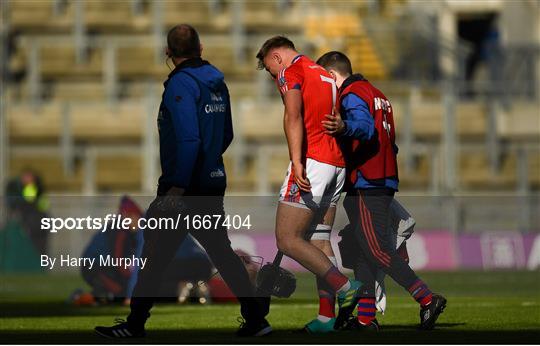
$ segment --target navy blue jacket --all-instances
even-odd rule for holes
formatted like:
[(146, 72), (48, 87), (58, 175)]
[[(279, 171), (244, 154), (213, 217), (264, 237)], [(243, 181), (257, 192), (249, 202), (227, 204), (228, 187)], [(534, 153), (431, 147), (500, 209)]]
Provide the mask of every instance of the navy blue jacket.
[(173, 186), (185, 188), (188, 193), (196, 193), (200, 191), (208, 191), (225, 190), (226, 184), (226, 176), (222, 156), (233, 139), (230, 98), (223, 74), (216, 68), (200, 58), (194, 58), (185, 61), (177, 66), (170, 74), (164, 85), (164, 90), (158, 116), (158, 125), (160, 144), (160, 157), (162, 174), (159, 180), (159, 189), (165, 191)]

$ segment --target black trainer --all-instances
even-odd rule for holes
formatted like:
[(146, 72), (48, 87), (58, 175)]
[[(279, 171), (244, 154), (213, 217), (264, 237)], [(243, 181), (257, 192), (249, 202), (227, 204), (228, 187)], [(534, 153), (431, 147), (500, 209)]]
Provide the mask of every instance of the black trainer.
[(355, 316), (351, 316), (347, 321), (342, 330), (350, 330), (365, 331), (369, 331), (378, 332), (380, 329), (379, 323), (378, 323), (377, 319), (373, 319), (369, 324), (365, 325), (359, 322), (357, 317)]
[(112, 326), (113, 327), (98, 326), (94, 328), (95, 333), (103, 337), (108, 338), (138, 338), (145, 337), (146, 333), (143, 326), (142, 330), (134, 328), (128, 324), (125, 320), (119, 319), (115, 320), (116, 325)]
[(426, 306), (421, 308), (420, 313), (420, 324), (419, 329), (430, 330), (434, 328), (436, 321), (438, 317), (444, 310), (448, 301), (441, 295), (437, 294), (433, 294), (431, 303)]
[(272, 328), (266, 319), (261, 320), (256, 322), (245, 321), (243, 318), (239, 317), (238, 320), (240, 323), (240, 327), (236, 334), (239, 337), (258, 337), (267, 335), (272, 332)]
[(359, 281), (354, 280), (350, 281), (351, 285), (347, 291), (337, 293), (337, 301), (339, 309), (334, 326), (334, 330), (339, 330), (344, 328), (347, 322), (353, 314), (355, 308), (360, 297), (360, 289), (362, 288), (362, 284)]

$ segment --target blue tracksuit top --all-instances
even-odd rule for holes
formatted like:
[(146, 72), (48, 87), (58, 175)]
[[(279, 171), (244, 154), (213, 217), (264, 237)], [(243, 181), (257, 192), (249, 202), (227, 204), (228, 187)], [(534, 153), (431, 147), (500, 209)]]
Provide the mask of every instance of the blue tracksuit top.
[(222, 156), (233, 139), (230, 98), (223, 74), (216, 68), (200, 58), (193, 58), (185, 61), (177, 66), (170, 74), (166, 82), (159, 111), (158, 124), (160, 147), (160, 158), (162, 174), (159, 180), (160, 188), (178, 187), (185, 188), (187, 192), (224, 190), (226, 186), (226, 176)]

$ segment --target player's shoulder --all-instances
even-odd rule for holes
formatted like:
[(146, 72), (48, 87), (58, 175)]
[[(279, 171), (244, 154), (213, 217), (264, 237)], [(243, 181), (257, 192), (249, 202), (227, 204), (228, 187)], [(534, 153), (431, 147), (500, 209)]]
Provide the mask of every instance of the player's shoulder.
[(318, 79), (319, 77), (320, 76), (325, 76), (331, 78), (331, 76), (325, 68), (306, 58), (307, 59), (303, 62), (303, 66), (304, 74), (309, 75), (316, 75)]
[(291, 83), (295, 83), (301, 80), (303, 80), (304, 76), (302, 67), (295, 64), (291, 64), (291, 65), (282, 69), (278, 74), (276, 80), (277, 85), (281, 88), (286, 88), (281, 90), (283, 94), (287, 89), (287, 85)]
[(294, 63), (289, 66), (284, 68), (280, 71), (280, 76), (287, 77), (293, 75), (300, 76), (298, 75), (303, 75), (303, 70), (304, 70), (302, 65), (298, 63)]

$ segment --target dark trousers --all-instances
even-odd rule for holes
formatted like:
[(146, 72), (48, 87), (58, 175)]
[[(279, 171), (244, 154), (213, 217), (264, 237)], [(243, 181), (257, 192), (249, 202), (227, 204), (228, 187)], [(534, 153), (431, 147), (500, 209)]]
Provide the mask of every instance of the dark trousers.
[[(148, 259), (145, 268), (139, 271), (138, 279), (131, 300), (131, 311), (127, 321), (134, 326), (143, 326), (150, 314), (149, 313), (159, 292), (162, 276), (168, 265), (172, 260), (178, 248), (187, 235), (185, 224), (181, 222), (182, 227), (178, 229), (145, 230), (142, 257)], [(211, 260), (229, 287), (238, 299), (241, 305), (241, 313), (246, 321), (255, 321), (263, 319), (269, 313), (269, 299), (255, 297), (255, 289), (250, 280), (244, 264), (233, 250), (225, 227), (212, 225), (211, 229), (190, 230), (189, 233), (203, 246)], [(184, 197), (186, 208), (180, 214), (185, 215), (224, 215), (223, 196), (188, 197)], [(159, 202), (166, 198), (158, 193), (158, 197), (151, 203), (147, 213), (147, 218), (171, 217), (175, 218), (179, 211), (164, 211)]]
[(405, 260), (399, 256), (394, 246), (395, 233), (387, 227), (389, 222), (390, 204), (394, 197), (394, 191), (390, 189), (355, 189), (348, 192), (344, 202), (344, 207), (351, 223), (355, 237), (360, 247), (360, 252), (354, 267), (355, 278), (364, 284), (363, 296), (373, 297), (377, 269), (381, 269), (406, 290), (415, 283), (418, 277)]

